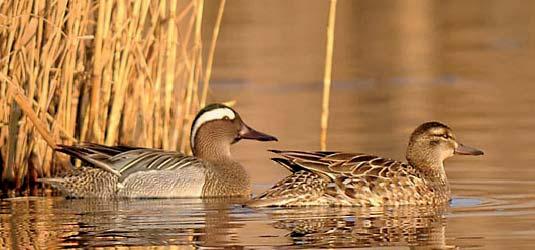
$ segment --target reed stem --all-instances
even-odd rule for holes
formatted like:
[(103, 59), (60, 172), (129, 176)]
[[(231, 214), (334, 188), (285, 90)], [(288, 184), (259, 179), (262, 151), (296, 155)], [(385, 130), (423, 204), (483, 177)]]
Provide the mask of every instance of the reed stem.
[(208, 92), (208, 87), (211, 76), (214, 57), (217, 40), (225, 7), (226, 0), (221, 0), (220, 3), (217, 16), (212, 35), (212, 38), (208, 55), (206, 70), (204, 75), (202, 93), (200, 104), (201, 108), (205, 106)]
[(321, 120), (321, 125), (320, 146), (321, 150), (326, 150), (327, 146), (327, 135), (329, 112), (330, 94), (332, 71), (333, 50), (334, 46), (334, 34), (336, 15), (336, 8), (337, 0), (330, 0), (329, 13), (328, 19), (327, 34), (326, 50), (325, 63), (324, 73), (323, 88), (322, 109)]

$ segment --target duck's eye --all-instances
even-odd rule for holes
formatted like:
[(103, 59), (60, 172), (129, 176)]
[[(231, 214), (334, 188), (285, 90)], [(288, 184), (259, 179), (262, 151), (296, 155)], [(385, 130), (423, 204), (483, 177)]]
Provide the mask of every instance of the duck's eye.
[(225, 120), (229, 120), (231, 119), (227, 116), (225, 116), (221, 119)]
[(445, 134), (441, 136), (444, 138), (447, 139), (451, 138), (448, 136), (450, 135)]

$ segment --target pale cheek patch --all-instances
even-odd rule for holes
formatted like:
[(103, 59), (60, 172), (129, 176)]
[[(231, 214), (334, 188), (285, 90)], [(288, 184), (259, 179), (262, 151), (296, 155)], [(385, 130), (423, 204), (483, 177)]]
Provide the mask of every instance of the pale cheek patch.
[(236, 118), (235, 112), (228, 108), (219, 108), (204, 113), (194, 121), (193, 127), (190, 140), (191, 140), (191, 145), (193, 149), (194, 145), (194, 139), (198, 130), (201, 126), (207, 122), (215, 120), (220, 120), (224, 118), (225, 116), (232, 120)]

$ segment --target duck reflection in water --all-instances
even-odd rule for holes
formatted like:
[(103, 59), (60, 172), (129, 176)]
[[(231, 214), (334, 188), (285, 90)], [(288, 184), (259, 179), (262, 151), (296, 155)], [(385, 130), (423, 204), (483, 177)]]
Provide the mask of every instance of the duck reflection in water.
[(4, 229), (0, 235), (0, 249), (40, 249), (112, 247), (132, 247), (185, 246), (189, 247), (204, 246), (235, 246), (239, 244), (237, 230), (244, 225), (233, 217), (234, 208), (241, 209), (240, 205), (245, 201), (241, 198), (145, 199), (128, 200), (120, 199), (71, 199), (38, 197), (30, 199), (24, 198), (2, 200), (2, 209), (17, 211), (8, 219), (2, 219), (0, 225)]
[(191, 247), (263, 247), (267, 246), (308, 248), (317, 247), (408, 246), (415, 247), (422, 246), (440, 248), (446, 248), (444, 211), (447, 207), (415, 206), (358, 208), (342, 207), (257, 208), (253, 209), (242, 207), (243, 199), (214, 198), (208, 199), (146, 199), (124, 200), (80, 199), (66, 200), (58, 197), (54, 199), (46, 198), (38, 198), (30, 200), (3, 200), (2, 209), (17, 211), (8, 219), (3, 219), (1, 226), (6, 229), (1, 236), (2, 240), (1, 248), (42, 248), (145, 247), (150, 246), (155, 248), (172, 246)]
[(444, 213), (448, 206), (426, 206), (420, 207), (412, 206), (390, 207), (355, 208), (341, 207), (336, 208), (326, 207), (290, 208), (272, 211), (271, 216), (274, 228), (288, 230), (286, 236), (291, 238), (294, 246), (319, 248), (330, 247), (398, 247), (405, 246), (413, 248), (431, 248), (435, 249), (454, 248), (447, 245), (445, 236), (446, 220)]

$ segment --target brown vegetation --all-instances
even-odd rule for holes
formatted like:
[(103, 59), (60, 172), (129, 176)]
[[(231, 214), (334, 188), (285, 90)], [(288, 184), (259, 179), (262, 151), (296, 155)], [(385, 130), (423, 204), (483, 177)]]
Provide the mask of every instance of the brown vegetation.
[(53, 146), (58, 143), (73, 143), (84, 141), (109, 144), (127, 144), (184, 151), (188, 150), (189, 124), (196, 110), (205, 102), (214, 48), (224, 5), (222, 1), (208, 54), (208, 64), (203, 66), (201, 34), (203, 14), (203, 0), (166, 1), (152, 1), (148, 0), (132, 1), (105, 0), (77, 1), (0, 0), (0, 147), (3, 160), (1, 182), (2, 187), (22, 188), (38, 176), (49, 176), (55, 174), (58, 165), (53, 163)]

